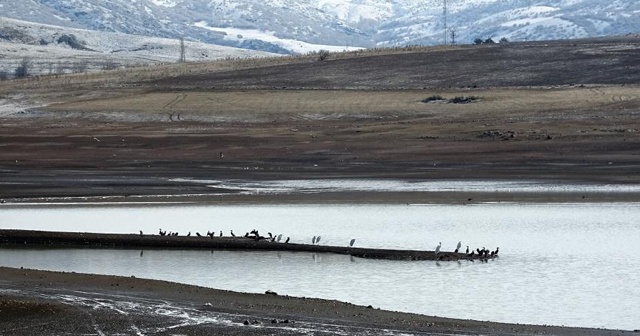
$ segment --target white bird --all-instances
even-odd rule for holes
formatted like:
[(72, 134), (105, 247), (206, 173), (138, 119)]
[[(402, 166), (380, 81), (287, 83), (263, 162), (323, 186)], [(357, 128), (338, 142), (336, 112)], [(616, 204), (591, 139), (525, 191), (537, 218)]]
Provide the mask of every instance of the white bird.
[(312, 244), (315, 244), (316, 242), (316, 236), (313, 236), (312, 240)]
[(356, 240), (357, 239), (351, 239), (349, 246), (352, 247), (354, 244)]
[(280, 242), (282, 237), (282, 234), (279, 234), (277, 238), (277, 242)]
[(440, 252), (441, 246), (441, 242), (438, 243), (440, 244), (436, 247), (435, 252), (435, 254), (438, 254)]
[(318, 236), (316, 239), (316, 243), (319, 243), (320, 242), (321, 236)]

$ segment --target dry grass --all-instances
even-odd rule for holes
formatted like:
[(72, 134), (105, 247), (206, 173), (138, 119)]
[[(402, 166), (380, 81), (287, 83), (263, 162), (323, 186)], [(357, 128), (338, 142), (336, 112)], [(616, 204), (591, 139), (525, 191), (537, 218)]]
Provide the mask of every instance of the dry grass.
[[(266, 67), (319, 62), (317, 53), (311, 53), (303, 55), (280, 56), (257, 58), (241, 58), (218, 60), (207, 62), (195, 62), (158, 65), (76, 74), (48, 75), (4, 81), (0, 81), (0, 94), (20, 90), (34, 90), (38, 91), (55, 90), (113, 88), (127, 88), (143, 86), (145, 82), (182, 76), (198, 75), (222, 72), (262, 68)], [(407, 46), (407, 47), (368, 49), (355, 51), (330, 53), (328, 60), (349, 59), (361, 57), (368, 57), (411, 53), (418, 52), (434, 52), (458, 49), (462, 47), (450, 46), (436, 46), (432, 47), (420, 46)]]
[[(446, 119), (461, 117), (473, 119), (498, 118), (526, 119), (532, 122), (545, 119), (570, 119), (585, 118), (589, 115), (571, 115), (575, 112), (605, 115), (616, 111), (616, 107), (640, 108), (640, 91), (638, 87), (625, 86), (618, 87), (535, 89), (503, 89), (463, 91), (456, 90), (446, 91), (412, 90), (385, 91), (325, 90), (280, 90), (184, 92), (144, 92), (106, 98), (88, 99), (81, 97), (74, 101), (50, 105), (48, 110), (58, 112), (82, 112), (90, 116), (92, 112), (125, 112), (149, 114), (172, 115), (185, 121), (190, 118), (257, 121), (261, 120), (310, 118), (327, 119), (342, 119), (384, 116), (419, 116)], [(423, 103), (423, 99), (436, 93), (446, 98), (468, 95), (479, 97), (479, 101), (467, 104), (454, 104), (437, 102)]]

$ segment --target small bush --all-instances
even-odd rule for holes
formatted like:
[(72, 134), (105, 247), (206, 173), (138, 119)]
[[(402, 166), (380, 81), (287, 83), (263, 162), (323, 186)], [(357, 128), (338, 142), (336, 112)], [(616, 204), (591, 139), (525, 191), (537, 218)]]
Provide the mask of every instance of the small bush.
[(448, 101), (449, 103), (456, 104), (464, 104), (471, 103), (477, 101), (481, 99), (480, 97), (472, 96), (456, 96)]
[(439, 95), (433, 95), (431, 96), (426, 98), (421, 101), (424, 103), (426, 103), (440, 101), (446, 100), (446, 99)]
[(323, 61), (327, 59), (330, 53), (326, 50), (322, 50), (318, 51), (318, 59), (319, 61)]

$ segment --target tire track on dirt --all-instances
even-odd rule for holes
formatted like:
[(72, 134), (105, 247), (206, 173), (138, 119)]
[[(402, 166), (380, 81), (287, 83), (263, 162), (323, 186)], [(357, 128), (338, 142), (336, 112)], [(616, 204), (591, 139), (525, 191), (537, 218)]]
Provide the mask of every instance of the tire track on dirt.
[[(187, 98), (187, 94), (178, 94), (175, 98), (168, 103), (163, 106), (163, 109), (168, 110), (166, 109), (170, 110), (174, 109), (175, 106), (183, 101)], [(176, 112), (170, 112), (169, 115), (169, 120), (171, 121), (175, 121), (173, 116), (175, 116), (177, 120), (181, 120), (181, 113), (176, 114)]]

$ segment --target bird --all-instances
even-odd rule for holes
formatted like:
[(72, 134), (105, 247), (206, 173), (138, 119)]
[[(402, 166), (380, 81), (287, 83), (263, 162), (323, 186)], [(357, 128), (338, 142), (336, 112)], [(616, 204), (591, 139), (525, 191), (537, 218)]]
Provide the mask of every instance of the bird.
[(466, 246), (466, 254), (469, 254), (469, 246)]
[(319, 242), (321, 238), (321, 236), (318, 236), (316, 239), (316, 243), (320, 243)]
[(189, 231), (187, 235), (187, 237), (191, 236), (191, 232)]
[(269, 238), (273, 238), (273, 236), (271, 232), (268, 232)]
[(224, 156), (223, 152), (220, 152), (219, 154), (220, 158), (223, 158)]
[(351, 239), (350, 243), (349, 244), (349, 245), (351, 248), (354, 244), (356, 240), (357, 239)]
[(281, 238), (282, 238), (282, 234), (279, 234), (277, 238), (277, 242), (280, 242)]
[(459, 241), (456, 248), (456, 254), (457, 252), (461, 247), (462, 245), (461, 246), (461, 241)]
[(497, 256), (499, 251), (499, 247), (497, 247), (494, 254), (495, 255)]
[(219, 236), (222, 237), (223, 237), (223, 233), (224, 232), (220, 231)]
[(196, 236), (201, 237), (202, 235), (198, 232), (196, 232)]
[(232, 237), (235, 237), (235, 233), (234, 235), (233, 230), (230, 230), (230, 233)]
[(141, 230), (139, 231), (141, 238), (143, 235), (143, 231)]
[(436, 247), (435, 252), (437, 255), (440, 251), (441, 247), (441, 242), (438, 243), (440, 244)]
[(287, 237), (286, 241), (285, 242), (285, 243), (289, 243), (290, 237)]
[(312, 240), (312, 244), (315, 244), (316, 242), (316, 236), (313, 236)]

